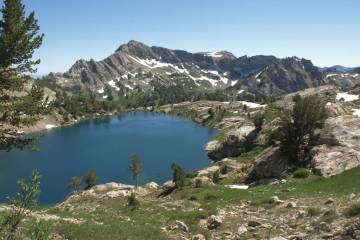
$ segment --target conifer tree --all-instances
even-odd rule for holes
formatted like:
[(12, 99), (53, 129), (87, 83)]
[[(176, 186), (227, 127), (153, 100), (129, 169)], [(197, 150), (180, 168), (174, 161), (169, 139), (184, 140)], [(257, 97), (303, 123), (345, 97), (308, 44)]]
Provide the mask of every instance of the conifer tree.
[(45, 113), (49, 110), (47, 106), (48, 105), (41, 88), (32, 82), (29, 75), (36, 72), (35, 66), (40, 63), (39, 59), (33, 60), (34, 51), (39, 48), (42, 43), (43, 38), (43, 34), (38, 34), (39, 30), (38, 22), (35, 18), (34, 11), (27, 16), (25, 12), (25, 7), (20, 0), (5, 0), (3, 6), (0, 11), (2, 16), (0, 20), (0, 150), (11, 150), (11, 148), (23, 148), (32, 144), (35, 139), (19, 137), (18, 131), (21, 126), (29, 126), (33, 124), (38, 120), (40, 115)]
[(132, 177), (135, 182), (135, 187), (137, 190), (138, 184), (138, 182), (142, 169), (140, 157), (137, 155), (133, 155), (131, 158), (131, 163), (130, 168), (132, 172)]
[(298, 165), (307, 165), (311, 159), (311, 149), (315, 144), (319, 136), (316, 130), (323, 128), (328, 115), (327, 111), (324, 105), (317, 96), (313, 96), (301, 97), (300, 95), (296, 95), (293, 100), (294, 100), (295, 104), (292, 110), (285, 113), (281, 119), (280, 126), (281, 134), (281, 149), (288, 157), (291, 162)]

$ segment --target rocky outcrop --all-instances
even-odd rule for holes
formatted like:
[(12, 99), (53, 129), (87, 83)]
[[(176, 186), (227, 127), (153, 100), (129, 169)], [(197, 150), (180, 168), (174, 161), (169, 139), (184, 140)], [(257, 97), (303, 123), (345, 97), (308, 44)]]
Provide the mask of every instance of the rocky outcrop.
[(255, 160), (254, 166), (253, 173), (257, 179), (278, 178), (285, 177), (288, 170), (288, 166), (286, 157), (284, 157), (279, 148), (275, 148), (270, 150), (266, 151)]
[(248, 148), (250, 143), (256, 138), (257, 134), (257, 130), (252, 126), (243, 126), (229, 132), (226, 137), (225, 141), (223, 142), (216, 140), (210, 142), (206, 145), (205, 149), (209, 157), (214, 160), (220, 160), (226, 157), (230, 157), (237, 156), (245, 152)]
[(360, 118), (348, 115), (327, 119), (325, 127), (321, 132), (318, 146), (313, 149), (313, 155), (312, 165), (317, 173), (326, 177), (338, 174), (344, 171), (360, 165)]

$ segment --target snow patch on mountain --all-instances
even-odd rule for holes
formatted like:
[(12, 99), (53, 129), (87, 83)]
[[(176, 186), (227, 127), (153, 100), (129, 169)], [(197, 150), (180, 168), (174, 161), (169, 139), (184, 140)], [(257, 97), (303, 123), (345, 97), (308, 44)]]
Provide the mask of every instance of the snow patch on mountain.
[(141, 59), (137, 57), (134, 57), (129, 55), (129, 57), (138, 63), (142, 65), (151, 69), (166, 67), (173, 67), (173, 64), (161, 62), (155, 59)]
[(121, 90), (116, 86), (116, 84), (114, 80), (112, 80), (107, 83), (117, 91)]
[(359, 117), (360, 117), (360, 109), (352, 109), (353, 115)]
[(231, 82), (231, 86), (235, 86), (237, 84), (238, 80), (233, 81)]
[(131, 90), (135, 89), (131, 86), (127, 84), (125, 84), (125, 87)]
[(256, 103), (244, 101), (240, 101), (241, 104), (246, 106), (250, 108), (263, 108), (267, 106), (268, 105), (263, 105)]
[(326, 77), (327, 78), (339, 75), (337, 74), (327, 74)]
[(45, 127), (46, 129), (50, 129), (55, 128), (58, 126), (51, 124), (46, 124)]
[(224, 56), (219, 52), (217, 51), (213, 51), (215, 52), (210, 52), (206, 53), (206, 56), (209, 56), (215, 58), (220, 58)]
[(338, 101), (343, 99), (345, 102), (349, 102), (354, 101), (359, 99), (359, 95), (355, 95), (346, 93), (337, 93), (336, 100), (338, 100)]

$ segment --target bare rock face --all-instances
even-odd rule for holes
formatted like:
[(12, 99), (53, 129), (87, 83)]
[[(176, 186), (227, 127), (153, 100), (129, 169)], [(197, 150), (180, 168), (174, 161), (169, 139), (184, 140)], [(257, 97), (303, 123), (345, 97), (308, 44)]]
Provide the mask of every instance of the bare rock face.
[(213, 215), (211, 215), (207, 220), (207, 225), (208, 229), (215, 229), (221, 225), (222, 224), (222, 220), (219, 216)]
[(146, 184), (145, 187), (151, 189), (158, 189), (161, 187), (155, 182), (150, 182)]
[(166, 190), (167, 189), (171, 189), (175, 187), (177, 185), (171, 180), (170, 180), (166, 182), (162, 185), (162, 188)]
[(206, 145), (205, 149), (209, 157), (214, 160), (219, 160), (228, 157), (236, 156), (246, 151), (247, 144), (252, 140), (256, 138), (256, 130), (254, 126), (245, 125), (233, 130), (228, 133), (226, 138), (224, 142), (220, 142), (216, 140), (210, 142)]
[(279, 148), (275, 148), (260, 156), (255, 162), (254, 170), (257, 177), (261, 179), (262, 178), (279, 178), (285, 175), (288, 169), (288, 167), (286, 157), (283, 156)]
[(215, 166), (211, 166), (207, 168), (200, 170), (197, 175), (199, 177), (204, 176), (208, 176), (219, 170), (220, 168), (219, 166), (213, 165)]
[(349, 115), (346, 115), (328, 119), (325, 126), (320, 135), (319, 145), (314, 148), (313, 151), (314, 156), (312, 161), (312, 165), (316, 172), (321, 175), (327, 177), (339, 174), (346, 170), (353, 168), (360, 165), (360, 118)]
[(211, 179), (209, 177), (205, 176), (198, 176), (196, 177), (192, 180), (193, 184), (196, 184), (197, 181), (200, 181), (201, 183), (201, 185), (212, 186), (214, 186), (215, 185)]

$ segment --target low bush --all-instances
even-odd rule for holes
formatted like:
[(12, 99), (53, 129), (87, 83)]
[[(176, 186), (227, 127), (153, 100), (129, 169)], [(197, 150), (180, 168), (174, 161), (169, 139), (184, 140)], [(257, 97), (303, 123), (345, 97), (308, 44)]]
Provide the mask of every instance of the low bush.
[(202, 186), (202, 180), (200, 179), (196, 179), (195, 182), (195, 188), (201, 188)]
[(296, 178), (308, 178), (310, 175), (310, 171), (307, 169), (303, 168), (299, 168), (294, 172), (293, 176)]
[(337, 214), (335, 209), (331, 209), (329, 210), (323, 214), (323, 217), (322, 215), (321, 220), (322, 222), (331, 223), (337, 218)]
[(308, 215), (311, 217), (317, 216), (321, 214), (322, 210), (320, 208), (316, 207), (309, 207), (307, 210)]
[(216, 171), (213, 173), (212, 180), (214, 183), (219, 183), (220, 181), (220, 172), (219, 171)]
[(134, 192), (128, 197), (127, 202), (128, 202), (128, 206), (134, 208), (132, 209), (136, 209), (140, 204), (140, 203), (136, 198), (136, 196)]
[(352, 217), (360, 215), (360, 202), (358, 202), (352, 205), (346, 210), (345, 215), (348, 217)]
[(220, 167), (220, 173), (223, 174), (227, 174), (228, 172), (228, 166), (226, 164), (222, 164)]
[(217, 199), (217, 196), (211, 193), (207, 193), (204, 198), (205, 200), (209, 201)]

